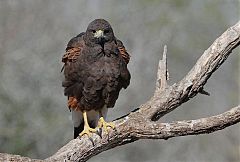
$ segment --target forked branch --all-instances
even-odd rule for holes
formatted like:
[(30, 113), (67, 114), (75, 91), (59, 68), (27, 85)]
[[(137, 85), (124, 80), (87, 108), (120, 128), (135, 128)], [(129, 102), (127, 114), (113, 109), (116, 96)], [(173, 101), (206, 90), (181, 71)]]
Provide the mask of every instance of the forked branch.
[(228, 29), (217, 39), (214, 42), (203, 54), (192, 69), (180, 82), (170, 86), (167, 85), (168, 72), (167, 67), (167, 56), (166, 58), (167, 51), (166, 46), (164, 47), (163, 58), (159, 63), (156, 87), (156, 90), (153, 97), (146, 103), (140, 106), (140, 109), (130, 114), (115, 121), (116, 127), (116, 131), (111, 131), (108, 138), (106, 135), (101, 138), (97, 135), (93, 135), (94, 146), (87, 137), (83, 137), (80, 139), (76, 139), (71, 141), (57, 152), (57, 153), (47, 160), (57, 160), (65, 158), (74, 161), (85, 161), (91, 157), (103, 151), (144, 138), (167, 139), (172, 137), (208, 133), (219, 130), (239, 122), (240, 120), (240, 110), (239, 106), (219, 115), (195, 120), (183, 121), (178, 121), (170, 123), (163, 123), (157, 122), (158, 119), (173, 110), (199, 93), (203, 93), (203, 87), (214, 71), (225, 61), (235, 47), (236, 48), (240, 42), (240, 21), (236, 24)]
[[(103, 134), (102, 138), (95, 133), (90, 141), (86, 136), (72, 140), (53, 155), (44, 161), (85, 161), (94, 156), (106, 150), (108, 150), (118, 146), (133, 142), (140, 139), (166, 139), (174, 137), (209, 133), (220, 130), (237, 123), (240, 122), (240, 106), (231, 109), (219, 115), (209, 117), (195, 120), (180, 121), (176, 121), (169, 123), (162, 123), (158, 121), (161, 117), (177, 108), (183, 103), (200, 93), (208, 94), (203, 88), (207, 81), (211, 76), (227, 58), (231, 54), (232, 50), (240, 44), (240, 22), (239, 22), (228, 29), (218, 38), (212, 44), (203, 54), (191, 70), (181, 81), (170, 86), (167, 85), (168, 76), (167, 63), (167, 48), (165, 45), (162, 60), (160, 60), (158, 70), (156, 86), (156, 90), (152, 98), (135, 111), (114, 121), (117, 130), (110, 130), (109, 136)], [(5, 158), (15, 157), (17, 155), (0, 154), (0, 161)], [(17, 158), (22, 158), (22, 160), (30, 160), (27, 158), (17, 156)]]

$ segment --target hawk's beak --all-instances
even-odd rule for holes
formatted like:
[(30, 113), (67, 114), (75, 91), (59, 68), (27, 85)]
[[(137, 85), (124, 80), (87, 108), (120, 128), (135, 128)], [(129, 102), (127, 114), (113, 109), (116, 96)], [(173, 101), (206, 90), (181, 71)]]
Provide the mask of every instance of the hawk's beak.
[(103, 38), (104, 36), (104, 32), (101, 30), (99, 30), (95, 32), (94, 37), (99, 38), (103, 37), (101, 38)]

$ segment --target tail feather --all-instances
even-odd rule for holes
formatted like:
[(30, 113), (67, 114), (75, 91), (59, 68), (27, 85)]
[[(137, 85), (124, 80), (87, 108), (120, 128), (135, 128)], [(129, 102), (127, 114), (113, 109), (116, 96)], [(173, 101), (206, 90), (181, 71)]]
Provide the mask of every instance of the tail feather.
[(74, 127), (74, 139), (76, 139), (83, 130), (84, 128), (84, 123), (81, 123), (78, 127)]

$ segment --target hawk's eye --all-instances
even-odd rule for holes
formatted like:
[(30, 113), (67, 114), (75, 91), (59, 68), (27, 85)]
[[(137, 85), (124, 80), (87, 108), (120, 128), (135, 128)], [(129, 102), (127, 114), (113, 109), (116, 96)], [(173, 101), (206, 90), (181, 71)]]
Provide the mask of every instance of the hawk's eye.
[(91, 30), (92, 33), (96, 33), (96, 30)]
[(110, 32), (110, 31), (111, 30), (107, 29), (105, 30), (104, 31), (105, 35), (106, 34)]

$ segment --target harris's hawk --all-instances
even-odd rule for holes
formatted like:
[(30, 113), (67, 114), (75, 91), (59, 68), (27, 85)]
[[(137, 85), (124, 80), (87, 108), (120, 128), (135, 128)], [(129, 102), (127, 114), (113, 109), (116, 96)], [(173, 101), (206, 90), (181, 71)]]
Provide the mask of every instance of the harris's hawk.
[(96, 132), (98, 128), (102, 128), (106, 132), (108, 132), (108, 128), (114, 128), (114, 124), (105, 122), (108, 108), (113, 108), (122, 88), (127, 88), (130, 82), (130, 74), (127, 67), (130, 57), (121, 41), (114, 36), (113, 29), (107, 21), (103, 19), (96, 19), (89, 24), (86, 31), (81, 33), (75, 37), (71, 39), (67, 45), (66, 52), (62, 58), (64, 74), (65, 78), (62, 84), (64, 88), (64, 93), (68, 98), (68, 106), (72, 113), (72, 118), (74, 126), (74, 139), (87, 133), (88, 137), (92, 133)]

